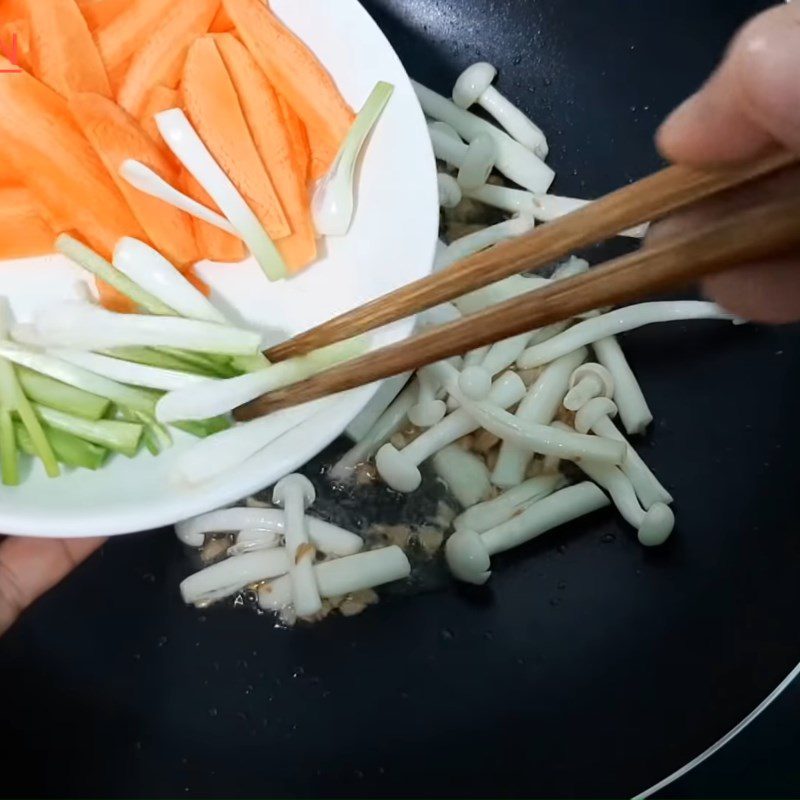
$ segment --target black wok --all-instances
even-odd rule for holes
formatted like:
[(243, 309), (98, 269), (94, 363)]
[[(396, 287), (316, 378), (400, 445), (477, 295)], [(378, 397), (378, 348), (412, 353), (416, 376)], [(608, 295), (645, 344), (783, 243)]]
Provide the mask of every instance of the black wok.
[[(643, 452), (677, 498), (679, 534), (660, 552), (645, 552), (610, 512), (594, 516), (503, 560), (487, 590), (472, 592), (436, 584), (410, 596), (395, 596), (356, 619), (331, 619), (317, 628), (282, 631), (246, 610), (212, 609), (204, 614), (181, 606), (176, 585), (192, 566), (169, 531), (117, 540), (36, 606), (0, 644), (3, 796), (205, 797), (306, 796), (630, 796), (650, 785), (707, 747), (758, 703), (800, 659), (795, 613), (800, 604), (800, 540), (797, 529), (796, 449), (800, 443), (794, 412), (800, 387), (798, 330), (694, 324), (641, 331), (624, 342), (657, 416)], [(765, 4), (747, 0), (365, 0), (415, 78), (446, 92), (460, 69), (480, 57), (500, 66), (503, 88), (549, 132), (560, 193), (594, 196), (659, 167), (651, 136), (658, 120), (710, 71), (735, 27)]]

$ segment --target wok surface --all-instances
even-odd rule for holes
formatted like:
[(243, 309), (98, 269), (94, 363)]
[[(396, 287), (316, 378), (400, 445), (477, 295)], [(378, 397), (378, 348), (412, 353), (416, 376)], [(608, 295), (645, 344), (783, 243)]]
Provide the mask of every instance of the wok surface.
[[(357, 619), (331, 619), (318, 628), (284, 631), (245, 610), (213, 609), (204, 614), (182, 607), (176, 587), (192, 566), (170, 532), (151, 533), (116, 541), (33, 609), (0, 644), (4, 738), (2, 796), (630, 796), (657, 781), (704, 749), (754, 707), (800, 659), (793, 609), (800, 605), (800, 542), (796, 528), (796, 452), (800, 440), (792, 409), (800, 388), (798, 331), (695, 324), (647, 330), (625, 337), (625, 347), (654, 408), (656, 423), (641, 452), (677, 498), (678, 534), (664, 550), (646, 553), (610, 511), (579, 522), (497, 562), (495, 577), (485, 592), (439, 587), (411, 596), (393, 597)], [(650, 140), (657, 121), (709, 72), (734, 28), (763, 4), (745, 0), (369, 0), (365, 4), (390, 37), (414, 77), (446, 92), (460, 69), (477, 58), (500, 66), (502, 90), (525, 107), (549, 134), (560, 194), (592, 197), (660, 166)]]

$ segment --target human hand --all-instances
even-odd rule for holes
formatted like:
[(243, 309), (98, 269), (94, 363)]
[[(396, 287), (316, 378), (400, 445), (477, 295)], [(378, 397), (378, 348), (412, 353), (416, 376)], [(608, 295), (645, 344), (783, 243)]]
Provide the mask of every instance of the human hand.
[(60, 581), (106, 541), (102, 538), (82, 539), (47, 539), (8, 537), (0, 543), (0, 635), (6, 632), (18, 618), (20, 614), (36, 600)]
[[(752, 20), (738, 33), (720, 66), (702, 88), (675, 110), (659, 130), (657, 138), (659, 149), (671, 162), (700, 167), (723, 166), (747, 161), (779, 146), (800, 154), (800, 3), (793, 2), (768, 10)], [(800, 256), (800, 252), (794, 256), (745, 265), (708, 279), (704, 284), (705, 293), (734, 313), (750, 320), (778, 323), (800, 319)], [(735, 191), (654, 225), (648, 237), (649, 241), (657, 240), (770, 198), (800, 194), (800, 169), (793, 169), (742, 190)]]

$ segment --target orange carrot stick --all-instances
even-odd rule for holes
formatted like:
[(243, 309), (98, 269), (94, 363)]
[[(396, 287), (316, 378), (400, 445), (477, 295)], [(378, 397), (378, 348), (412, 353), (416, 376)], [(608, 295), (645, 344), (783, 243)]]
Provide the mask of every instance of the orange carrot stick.
[(145, 45), (133, 56), (130, 67), (119, 89), (117, 97), (118, 103), (134, 116), (139, 116), (150, 90), (156, 85), (177, 86), (189, 47), (198, 36), (206, 33), (219, 7), (219, 0), (193, 0), (189, 3), (175, 3), (162, 21), (149, 37)]
[(342, 97), (333, 80), (316, 56), (303, 42), (281, 23), (262, 0), (223, 0), (223, 4), (233, 22), (240, 37), (276, 90), (284, 95), (305, 124), (315, 159), (318, 163), (316, 171), (327, 171), (356, 116)]
[(2, 187), (0, 191), (0, 260), (35, 256), (53, 252), (56, 234), (47, 224), (40, 214), (39, 205), (31, 192), (23, 187)]
[(135, 159), (149, 167), (173, 185), (177, 182), (177, 173), (163, 153), (136, 121), (112, 101), (97, 94), (83, 93), (73, 97), (69, 104), (72, 115), (102, 160), (111, 176), (153, 245), (172, 263), (180, 267), (193, 263), (199, 256), (189, 215), (132, 187), (118, 173), (123, 160)]
[(288, 236), (292, 231), (269, 176), (260, 158), (240, 105), (235, 89), (216, 44), (212, 36), (205, 36), (196, 40), (189, 49), (184, 69), (182, 92), (186, 112), (193, 125), (221, 168), (225, 171), (253, 211), (271, 238), (277, 240)]
[(32, 61), (34, 74), (43, 82), (68, 99), (75, 92), (94, 92), (110, 97), (111, 90), (106, 70), (88, 26), (75, 0), (28, 0), (28, 15), (31, 28)]
[(302, 121), (288, 102), (282, 95), (278, 95), (285, 128), (287, 128), (292, 149), (292, 155), (297, 174), (303, 176), (305, 186), (307, 187), (311, 179), (311, 154), (307, 131)]
[(95, 37), (99, 51), (107, 70), (111, 71), (133, 56), (145, 43), (153, 31), (175, 3), (175, 0), (129, 0), (122, 11), (109, 19), (109, 21), (96, 30)]
[(155, 86), (149, 92), (141, 110), (139, 121), (143, 128), (159, 146), (164, 146), (165, 151), (171, 153), (163, 142), (154, 119), (155, 115), (163, 111), (181, 106), (182, 99), (179, 91), (163, 86)]
[(130, 5), (130, 0), (77, 0), (78, 4), (85, 19), (91, 31), (95, 31), (111, 23), (113, 19)]

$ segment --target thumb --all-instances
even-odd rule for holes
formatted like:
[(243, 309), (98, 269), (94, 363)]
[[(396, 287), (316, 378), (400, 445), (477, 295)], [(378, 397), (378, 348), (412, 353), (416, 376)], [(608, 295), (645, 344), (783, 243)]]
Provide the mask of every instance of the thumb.
[(794, 2), (770, 9), (751, 20), (736, 36), (723, 62), (704, 86), (673, 113), (662, 126), (657, 137), (659, 149), (671, 161), (699, 166), (716, 163), (729, 163), (753, 158), (777, 143), (800, 153), (800, 4)]

